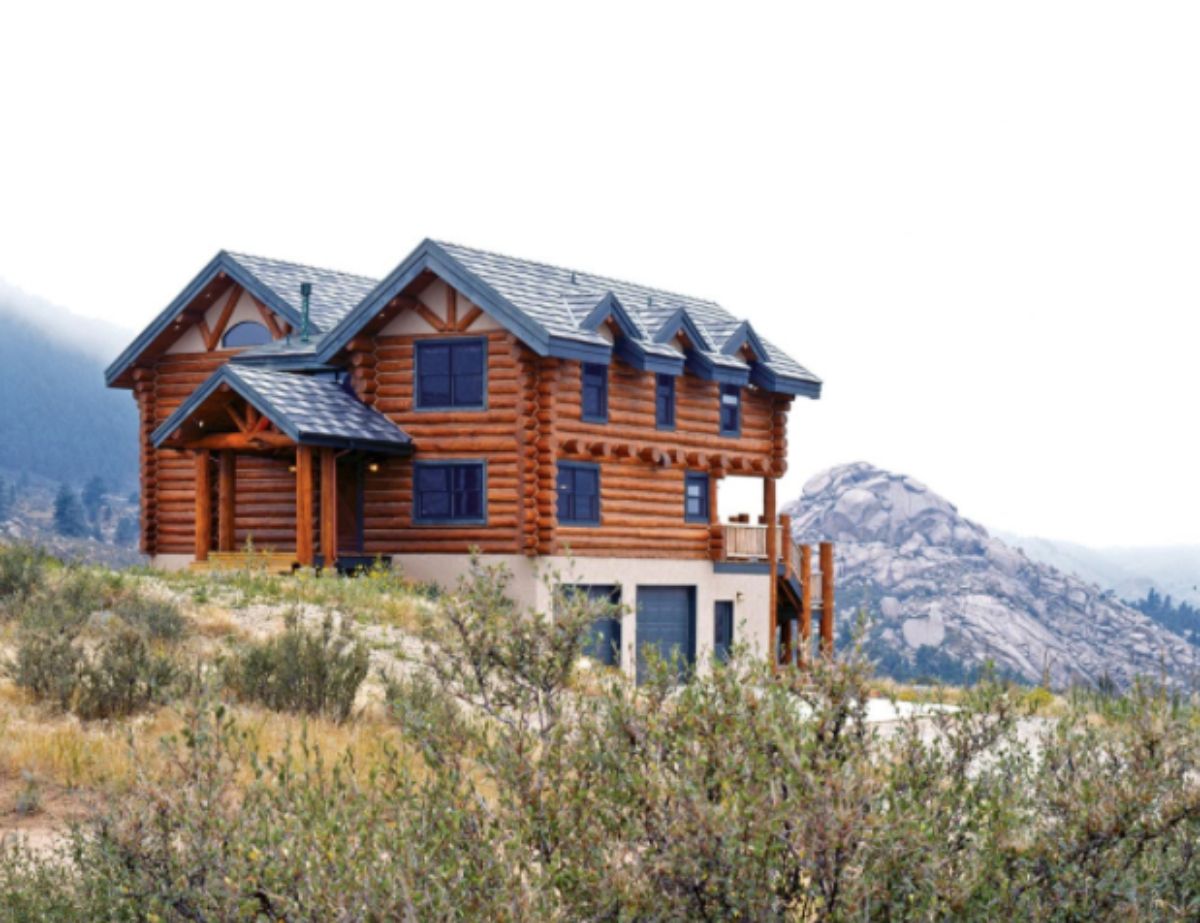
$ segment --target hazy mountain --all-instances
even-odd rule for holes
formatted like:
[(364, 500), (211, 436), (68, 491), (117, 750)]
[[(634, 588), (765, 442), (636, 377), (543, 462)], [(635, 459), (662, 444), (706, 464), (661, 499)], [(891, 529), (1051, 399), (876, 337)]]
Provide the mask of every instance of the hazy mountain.
[(1032, 558), (1069, 572), (1114, 592), (1123, 599), (1142, 599), (1152, 587), (1160, 594), (1200, 606), (1200, 546), (1187, 546), (1094, 548), (1057, 540), (998, 533), (1008, 543), (1022, 549)]
[(1034, 683), (1046, 676), (1056, 688), (1078, 683), (1097, 684), (1107, 678), (1126, 686), (1137, 674), (1167, 678), (1174, 683), (1190, 685), (1200, 663), (1200, 651), (1098, 586), (1028, 557), (960, 515), (952, 504), (911, 478), (859, 462), (825, 471), (806, 484), (801, 498), (788, 506), (798, 540), (831, 539), (837, 543), (837, 578), (840, 627), (847, 633), (855, 610), (863, 607), (872, 618), (866, 645), (884, 673), (907, 679), (930, 675), (954, 682), (967, 678), (990, 660), (1003, 672)]
[(128, 392), (106, 390), (102, 370), (131, 337), (101, 322), (87, 321), (6, 287), (0, 287), (0, 438), (0, 468), (34, 474), (79, 485), (96, 474), (114, 487), (127, 491), (137, 483), (137, 407)]

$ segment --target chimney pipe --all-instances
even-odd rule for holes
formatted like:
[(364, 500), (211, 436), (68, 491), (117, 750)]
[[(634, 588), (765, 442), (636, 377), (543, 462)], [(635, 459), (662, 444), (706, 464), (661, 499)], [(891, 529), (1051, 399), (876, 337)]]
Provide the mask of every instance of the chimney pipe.
[(310, 338), (310, 298), (313, 285), (309, 282), (302, 282), (300, 288), (302, 299), (302, 318), (301, 343), (308, 343)]

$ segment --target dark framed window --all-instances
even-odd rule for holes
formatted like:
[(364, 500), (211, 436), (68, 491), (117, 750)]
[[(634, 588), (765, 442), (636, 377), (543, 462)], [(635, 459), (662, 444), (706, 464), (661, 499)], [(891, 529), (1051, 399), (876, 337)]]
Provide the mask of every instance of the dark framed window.
[(582, 420), (594, 422), (608, 422), (608, 367), (602, 364), (584, 363), (582, 367)]
[(582, 463), (559, 462), (557, 477), (557, 507), (559, 523), (571, 525), (600, 525), (600, 474), (598, 465)]
[(675, 376), (659, 373), (656, 379), (656, 424), (658, 429), (675, 429)]
[(733, 643), (733, 635), (734, 631), (733, 616), (734, 607), (732, 601), (715, 601), (714, 606), (714, 659), (721, 663), (728, 661)]
[(272, 342), (271, 334), (263, 324), (251, 321), (247, 321), (236, 324), (228, 329), (222, 339), (223, 348), (240, 348), (267, 344)]
[(417, 410), (458, 408), (477, 409), (485, 408), (487, 344), (484, 338), (465, 338), (451, 341), (438, 340), (418, 341), (415, 347), (416, 379), (416, 393), (415, 406)]
[(453, 523), (482, 524), (486, 522), (486, 467), (484, 461), (454, 462), (426, 461), (414, 463), (414, 476), (413, 521), (419, 524), (440, 524)]
[(739, 436), (741, 431), (741, 389), (738, 385), (722, 384), (720, 388), (720, 431), (722, 435), (728, 435)]
[(709, 523), (709, 475), (702, 473), (687, 472), (685, 476), (685, 521)]

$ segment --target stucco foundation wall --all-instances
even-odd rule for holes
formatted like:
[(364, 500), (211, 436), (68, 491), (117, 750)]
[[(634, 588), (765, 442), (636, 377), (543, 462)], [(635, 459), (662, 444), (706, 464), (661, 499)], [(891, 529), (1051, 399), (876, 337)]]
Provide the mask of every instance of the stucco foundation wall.
[(195, 559), (192, 554), (159, 554), (151, 557), (151, 566), (157, 569), (171, 572), (185, 570), (192, 564)]
[[(691, 586), (696, 590), (696, 660), (704, 669), (711, 660), (714, 630), (714, 603), (727, 600), (734, 603), (734, 642), (747, 645), (755, 655), (765, 656), (768, 648), (770, 580), (767, 574), (739, 574), (715, 573), (711, 561), (587, 557), (570, 560), (564, 557), (530, 558), (518, 555), (482, 555), (480, 561), (488, 565), (504, 563), (513, 575), (510, 594), (519, 604), (546, 612), (550, 607), (549, 594), (540, 576), (550, 569), (557, 570), (565, 584), (620, 585), (625, 611), (622, 622), (622, 667), (632, 675), (636, 663), (637, 587), (642, 586)], [(465, 555), (394, 555), (392, 564), (410, 578), (452, 588), (469, 564)]]

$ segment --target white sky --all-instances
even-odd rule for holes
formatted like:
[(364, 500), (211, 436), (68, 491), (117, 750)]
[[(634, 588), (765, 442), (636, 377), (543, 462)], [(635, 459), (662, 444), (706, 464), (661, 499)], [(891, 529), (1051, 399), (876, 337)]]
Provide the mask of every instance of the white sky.
[(824, 466), (861, 459), (916, 475), (988, 526), (1100, 544), (1200, 543), (1200, 487), (1196, 429), (1200, 215), (1200, 6), (1180, 3), (952, 3), (728, 4), (595, 4), (587, 15), (571, 4), (193, 4), (28, 5), (0, 12), (0, 277), (78, 312), (141, 328), (221, 246), (381, 276), (427, 235), (717, 298), (826, 379), (826, 397), (797, 403), (791, 426), (792, 467), (782, 498)]

